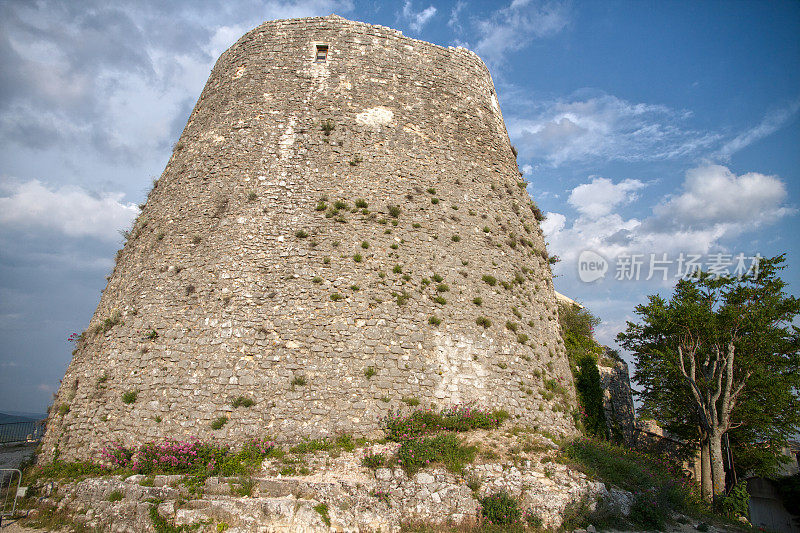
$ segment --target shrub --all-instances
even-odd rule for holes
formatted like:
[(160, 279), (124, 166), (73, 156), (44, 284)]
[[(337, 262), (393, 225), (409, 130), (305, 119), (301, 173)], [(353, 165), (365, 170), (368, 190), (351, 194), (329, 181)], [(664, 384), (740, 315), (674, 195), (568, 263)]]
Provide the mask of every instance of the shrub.
[(481, 306), (483, 302), (482, 298), (480, 297), (476, 297), (471, 301), (477, 306)]
[(491, 231), (491, 230), (488, 226), (484, 226), (483, 228), (483, 232), (486, 233), (490, 233)]
[(338, 293), (333, 293), (330, 295), (330, 299), (333, 301), (338, 301), (342, 299), (342, 296)]
[(432, 195), (436, 194), (436, 189), (432, 187), (427, 189), (427, 192)]
[(243, 396), (239, 396), (232, 401), (232, 407), (236, 408), (241, 407), (250, 407), (254, 405), (254, 400), (248, 397)]
[(402, 273), (402, 266), (398, 264), (393, 267), (393, 273), (398, 274)]
[(417, 406), (420, 404), (420, 400), (414, 397), (410, 397), (406, 398), (402, 398), (402, 402), (412, 407)]
[(517, 332), (518, 328), (518, 324), (512, 321), (507, 321), (505, 325), (507, 329), (515, 333)]
[(522, 517), (522, 513), (516, 500), (509, 496), (505, 491), (501, 491), (480, 499), (481, 509), (481, 516), (492, 524), (507, 525), (516, 524), (520, 522)]
[(374, 367), (370, 366), (371, 367), (367, 367), (364, 371), (364, 376), (368, 379), (369, 379), (375, 375), (376, 371)]
[(442, 276), (438, 274), (434, 274), (432, 277), (433, 281), (439, 283), (443, 281), (443, 277)]
[(312, 282), (316, 284), (320, 284), (323, 282), (323, 278), (322, 278), (318, 276), (314, 276), (316, 277), (312, 278)]
[(335, 124), (329, 119), (326, 119), (321, 125), (321, 129), (327, 137), (335, 128)]
[(489, 328), (491, 326), (491, 322), (489, 318), (482, 316), (480, 316), (476, 318), (476, 324), (485, 328)]
[(446, 299), (442, 296), (440, 295), (437, 295), (431, 299), (436, 303), (441, 305), (445, 305), (447, 303)]
[(326, 210), (328, 206), (327, 205), (324, 201), (320, 200), (317, 204), (315, 208), (316, 211), (324, 211)]
[(361, 198), (360, 198), (355, 201), (355, 207), (362, 209), (366, 209), (368, 205), (365, 199)]
[(218, 430), (222, 428), (228, 422), (228, 418), (225, 416), (221, 416), (212, 421), (210, 425), (213, 430)]
[(307, 238), (309, 235), (306, 231), (301, 229), (302, 230), (298, 230), (295, 232), (295, 236), (298, 238)]
[[(69, 404), (60, 404), (58, 410), (59, 415), (63, 416), (67, 414), (70, 410), (70, 408)], [(124, 401), (124, 396), (123, 399)]]
[(431, 201), (431, 203), (435, 205), (439, 203), (439, 199), (437, 198), (432, 198)]
[(416, 229), (420, 228), (421, 226), (421, 224), (416, 222), (412, 224), (412, 227)]
[(253, 191), (250, 191), (247, 196), (248, 200), (248, 201), (254, 202), (258, 197), (257, 193)]
[(356, 254), (353, 255), (353, 261), (357, 263), (358, 263), (362, 262), (363, 258), (361, 254), (356, 253)]
[(428, 437), (417, 440), (404, 440), (397, 452), (398, 464), (411, 474), (433, 463), (443, 463), (450, 472), (459, 472), (463, 469), (464, 465), (473, 461), (477, 452), (477, 446), (462, 446), (454, 434), (448, 433), (432, 437)]
[(523, 344), (525, 344), (529, 339), (528, 335), (523, 333), (517, 335), (517, 339), (518, 343)]
[(742, 481), (735, 484), (729, 494), (722, 499), (721, 504), (722, 512), (727, 516), (734, 519), (741, 517), (747, 518), (749, 514), (749, 506), (750, 496), (747, 490), (747, 481)]
[(449, 285), (441, 283), (443, 284), (439, 284), (436, 288), (436, 291), (441, 293), (442, 292), (447, 292), (450, 290)]
[(138, 392), (139, 391), (133, 390), (126, 392), (122, 394), (122, 399), (123, 403), (127, 404), (131, 404), (135, 402), (137, 400)]
[[(406, 416), (402, 416), (401, 413), (391, 414), (383, 420), (382, 424), (387, 434), (386, 439), (394, 441), (401, 441), (443, 431), (452, 431), (461, 432), (476, 429), (496, 429), (509, 417), (508, 413), (502, 410), (496, 411), (488, 411), (468, 405), (464, 406), (459, 405), (437, 412), (430, 410), (417, 410)], [(419, 400), (413, 399), (415, 401), (408, 405), (419, 405)], [(402, 400), (407, 403), (407, 399)]]
[(497, 282), (496, 278), (490, 275), (483, 275), (481, 279), (486, 283), (491, 286), (495, 286)]
[(461, 239), (459, 235), (452, 235), (451, 238), (452, 241), (455, 242), (459, 242)]
[(380, 467), (386, 463), (386, 458), (382, 453), (378, 453), (366, 452), (362, 459), (362, 465), (366, 467), (371, 469), (375, 469)]
[(362, 241), (361, 246), (362, 249), (368, 249), (369, 247), (369, 242), (367, 241)]
[(389, 205), (388, 208), (389, 215), (395, 218), (399, 217), (401, 213), (401, 209), (399, 206), (395, 205)]
[(441, 324), (441, 319), (440, 319), (434, 315), (432, 315), (431, 317), (430, 315), (428, 322), (432, 325), (437, 326)]
[(113, 490), (109, 495), (107, 499), (110, 502), (116, 502), (121, 501), (124, 497), (124, 495), (122, 491), (118, 490)]
[(342, 200), (338, 200), (334, 202), (333, 207), (336, 210), (346, 210), (349, 208), (348, 203)]
[(305, 386), (307, 383), (306, 379), (302, 376), (296, 376), (292, 379), (291, 384), (292, 387), (299, 386)]

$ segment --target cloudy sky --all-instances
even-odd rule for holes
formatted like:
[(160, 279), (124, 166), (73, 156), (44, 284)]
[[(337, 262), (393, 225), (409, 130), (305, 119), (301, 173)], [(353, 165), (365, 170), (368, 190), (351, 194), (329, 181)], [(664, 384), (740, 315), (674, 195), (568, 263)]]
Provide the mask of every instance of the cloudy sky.
[[(657, 290), (667, 295), (681, 266), (692, 264), (732, 271), (755, 255), (788, 254), (789, 266), (784, 272), (792, 293), (799, 294), (800, 117), (800, 2), (647, 2), (643, 1), (541, 2), (534, 0), (433, 2), (420, 0), (393, 2), (336, 0), (167, 2), (7, 1), (0, 3), (0, 348), (0, 411), (44, 411), (71, 357), (70, 333), (83, 331), (96, 306), (124, 230), (129, 227), (154, 177), (159, 176), (218, 55), (248, 30), (269, 19), (335, 14), (402, 30), (406, 35), (439, 44), (471, 48), (483, 58), (494, 76), (505, 120), (530, 192), (548, 217), (544, 224), (550, 251), (563, 259), (556, 267), (556, 289), (584, 303), (603, 319), (599, 339), (611, 345), (636, 305)], [(605, 276), (590, 283), (582, 281), (577, 261), (581, 253), (595, 265), (606, 264)]]

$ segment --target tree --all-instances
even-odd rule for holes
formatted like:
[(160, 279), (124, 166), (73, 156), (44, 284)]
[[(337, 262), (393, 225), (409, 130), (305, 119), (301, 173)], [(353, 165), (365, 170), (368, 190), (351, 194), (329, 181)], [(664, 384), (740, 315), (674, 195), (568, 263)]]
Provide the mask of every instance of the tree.
[(648, 304), (636, 307), (641, 323), (628, 322), (626, 331), (618, 335), (618, 341), (636, 357), (635, 382), (640, 385), (643, 411), (651, 415), (668, 430), (696, 443), (701, 451), (701, 485), (704, 497), (724, 495), (725, 485), (722, 439), (729, 430), (751, 444), (766, 436), (773, 443), (784, 443), (800, 424), (797, 393), (800, 389), (800, 362), (798, 352), (798, 329), (791, 324), (800, 311), (800, 301), (784, 292), (786, 284), (777, 274), (784, 268), (784, 255), (762, 260), (742, 278), (716, 277), (701, 272), (689, 279), (679, 281), (669, 302), (657, 295), (650, 296)]

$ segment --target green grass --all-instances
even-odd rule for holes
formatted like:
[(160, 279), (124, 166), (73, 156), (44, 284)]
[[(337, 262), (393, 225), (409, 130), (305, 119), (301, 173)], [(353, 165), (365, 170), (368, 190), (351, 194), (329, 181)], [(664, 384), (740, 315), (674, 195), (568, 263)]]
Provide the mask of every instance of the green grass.
[(374, 367), (370, 366), (371, 367), (367, 367), (364, 371), (364, 376), (368, 379), (370, 379), (377, 373)]
[(124, 495), (122, 491), (118, 490), (115, 490), (111, 492), (107, 498), (108, 502), (116, 502), (121, 501), (124, 497)]
[(581, 470), (592, 477), (620, 487), (633, 493), (634, 500), (630, 519), (635, 526), (656, 529), (661, 528), (674, 511), (694, 515), (707, 511), (706, 505), (702, 501), (694, 484), (680, 474), (680, 467), (663, 456), (654, 457), (634, 450), (617, 446), (606, 441), (588, 439), (584, 438), (569, 443), (562, 448), (563, 461)]
[(440, 325), (441, 323), (441, 319), (440, 319), (434, 315), (431, 315), (428, 320), (429, 324), (436, 326)]
[(302, 230), (297, 230), (295, 233), (295, 237), (300, 238), (307, 238), (309, 235), (306, 231), (301, 229)]
[(481, 306), (483, 302), (482, 298), (480, 297), (476, 297), (471, 301), (477, 306)]
[(250, 407), (255, 404), (254, 400), (248, 397), (243, 396), (239, 396), (232, 401), (232, 407), (236, 408), (241, 407)]
[(497, 280), (494, 276), (488, 275), (483, 275), (481, 279), (486, 283), (491, 286), (495, 286), (497, 282)]
[(132, 404), (136, 402), (138, 395), (138, 391), (134, 390), (131, 390), (126, 392), (122, 394), (122, 399), (123, 403), (128, 404)]
[(313, 508), (320, 516), (324, 524), (329, 527), (331, 526), (331, 521), (329, 515), (329, 510), (327, 504), (321, 503), (313, 507)]
[(213, 430), (218, 430), (222, 428), (228, 422), (228, 418), (225, 416), (221, 416), (212, 421), (210, 425)]
[(486, 317), (482, 316), (478, 316), (476, 319), (476, 324), (485, 328), (488, 328), (492, 325), (491, 320)]

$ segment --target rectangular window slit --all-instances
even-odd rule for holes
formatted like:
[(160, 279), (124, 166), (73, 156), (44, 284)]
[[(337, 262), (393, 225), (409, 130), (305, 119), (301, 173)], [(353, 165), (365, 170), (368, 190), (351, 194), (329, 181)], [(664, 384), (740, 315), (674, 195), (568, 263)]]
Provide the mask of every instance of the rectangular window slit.
[(322, 62), (326, 61), (328, 52), (328, 45), (316, 45), (316, 51), (315, 62)]

